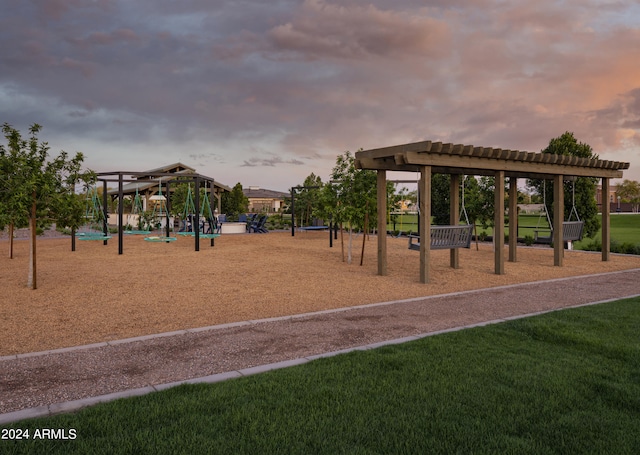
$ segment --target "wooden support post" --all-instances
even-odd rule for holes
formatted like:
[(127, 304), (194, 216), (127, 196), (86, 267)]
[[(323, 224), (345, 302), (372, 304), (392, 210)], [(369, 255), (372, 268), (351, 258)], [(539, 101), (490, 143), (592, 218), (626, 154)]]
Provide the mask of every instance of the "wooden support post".
[[(386, 171), (382, 170), (377, 170), (377, 227), (378, 233), (377, 237), (378, 274), (383, 276), (387, 275), (387, 229), (386, 224), (387, 210)], [(329, 234), (331, 239), (331, 228)]]
[[(460, 188), (460, 174), (452, 174), (450, 178), (450, 225), (458, 225), (459, 221)], [(450, 266), (455, 269), (459, 268), (459, 248), (452, 248), (450, 251)]]
[(554, 212), (553, 223), (554, 259), (554, 266), (563, 266), (564, 246), (563, 232), (564, 210), (564, 190), (563, 175), (555, 175), (553, 180), (554, 184), (554, 203), (553, 208)]
[(511, 177), (509, 181), (509, 254), (509, 262), (517, 262), (517, 248), (518, 226), (517, 195), (517, 177)]
[(609, 192), (610, 178), (602, 178), (602, 202), (601, 206), (602, 222), (601, 237), (602, 251), (602, 261), (610, 261), (610, 213)]
[(430, 166), (420, 166), (419, 196), (420, 198), (419, 209), (419, 219), (420, 227), (419, 231), (420, 237), (420, 282), (425, 284), (429, 282), (430, 254), (431, 210), (431, 180), (432, 170)]
[(494, 231), (493, 235), (495, 251), (495, 274), (502, 275), (505, 273), (504, 268), (504, 257), (503, 253), (504, 247), (504, 193), (504, 181), (505, 175), (504, 171), (495, 171), (495, 185), (494, 208)]

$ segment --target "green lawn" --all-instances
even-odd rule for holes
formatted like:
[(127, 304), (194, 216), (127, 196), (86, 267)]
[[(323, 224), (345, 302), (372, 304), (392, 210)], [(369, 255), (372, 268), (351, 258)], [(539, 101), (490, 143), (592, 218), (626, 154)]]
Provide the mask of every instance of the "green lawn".
[(211, 385), (182, 386), (159, 393), (99, 405), (74, 414), (21, 422), (4, 428), (39, 429), (74, 429), (78, 438), (68, 441), (29, 440), (15, 441), (0, 440), (0, 453), (123, 454), (185, 453), (264, 454), (278, 453), (353, 454), (394, 453), (488, 453), (549, 454), (600, 453), (631, 454), (640, 452), (640, 297), (434, 336), (414, 342), (318, 360), (308, 364)]
[[(619, 214), (613, 213), (610, 218), (611, 232), (611, 239), (621, 243), (625, 243), (640, 244), (640, 214)], [(545, 217), (542, 218), (537, 215), (519, 215), (518, 221), (519, 227), (518, 237), (523, 238), (528, 235), (534, 238), (534, 230), (537, 229), (541, 230), (542, 235), (548, 235), (548, 224)], [(417, 215), (398, 215), (396, 222), (396, 229), (399, 230), (417, 232)], [(574, 242), (574, 248), (579, 249), (593, 240), (587, 238), (579, 242)], [(484, 228), (478, 224), (477, 230), (480, 235), (483, 231), (488, 235), (492, 235), (493, 231), (491, 227)], [(393, 222), (387, 226), (389, 230), (393, 230)], [(594, 238), (600, 238), (601, 231), (598, 232)], [(508, 226), (505, 226), (505, 232), (508, 233)]]
[[(625, 243), (640, 244), (640, 214), (619, 214), (613, 213), (610, 217), (611, 237), (612, 241), (616, 241), (620, 243)], [(591, 239), (584, 239), (579, 242), (575, 242), (575, 247), (578, 249), (592, 241)], [(601, 231), (600, 229), (594, 238), (598, 239), (601, 238)]]

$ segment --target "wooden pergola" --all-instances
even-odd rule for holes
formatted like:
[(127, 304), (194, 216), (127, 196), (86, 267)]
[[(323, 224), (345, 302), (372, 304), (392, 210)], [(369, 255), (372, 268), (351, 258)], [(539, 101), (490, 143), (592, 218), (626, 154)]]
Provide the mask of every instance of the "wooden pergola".
[[(496, 208), (504, 206), (505, 190), (504, 179), (509, 177), (509, 204), (508, 213), (516, 216), (509, 216), (509, 262), (515, 262), (517, 258), (517, 178), (542, 179), (552, 179), (554, 183), (554, 212), (561, 215), (553, 218), (554, 266), (563, 266), (564, 247), (563, 234), (564, 190), (563, 180), (574, 177), (593, 177), (602, 179), (602, 194), (609, 194), (610, 179), (623, 177), (622, 171), (629, 168), (629, 163), (577, 157), (573, 156), (529, 152), (468, 145), (425, 141), (414, 143), (356, 152), (355, 161), (357, 169), (377, 170), (378, 242), (378, 275), (387, 275), (386, 214), (387, 208), (386, 171), (419, 172), (419, 211), (420, 239), (429, 239), (431, 227), (431, 175), (435, 173), (450, 174), (450, 225), (457, 225), (459, 220), (460, 186), (460, 176), (466, 175), (495, 176), (495, 213), (494, 218), (495, 274), (504, 274), (504, 211)], [(608, 204), (602, 204), (602, 261), (610, 260), (610, 210)], [(430, 241), (420, 241), (420, 282), (429, 283)], [(454, 269), (459, 267), (458, 248), (450, 249), (450, 264)]]

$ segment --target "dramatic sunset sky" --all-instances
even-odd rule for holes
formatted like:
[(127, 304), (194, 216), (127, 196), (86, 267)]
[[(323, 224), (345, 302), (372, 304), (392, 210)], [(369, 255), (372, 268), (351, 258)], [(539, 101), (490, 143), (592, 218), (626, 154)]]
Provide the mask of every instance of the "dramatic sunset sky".
[(180, 161), (227, 185), (241, 184), (285, 191), (313, 172), (326, 180), (340, 152), (428, 140), (538, 152), (562, 132), (571, 131), (604, 159), (632, 162), (624, 177), (640, 181), (640, 5), (636, 0), (425, 0), (178, 0), (4, 0), (0, 22), (0, 123), (6, 122), (23, 131), (34, 121), (44, 126), (40, 139), (48, 141), (53, 151), (84, 152), (87, 166), (98, 171), (143, 170)]

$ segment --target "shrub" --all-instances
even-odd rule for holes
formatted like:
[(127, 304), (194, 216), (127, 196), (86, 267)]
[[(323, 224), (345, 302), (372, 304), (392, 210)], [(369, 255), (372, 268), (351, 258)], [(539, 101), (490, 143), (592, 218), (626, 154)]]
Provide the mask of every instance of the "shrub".
[(526, 246), (532, 246), (534, 242), (534, 237), (530, 235), (526, 235), (524, 238), (524, 242)]

